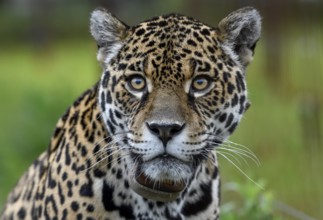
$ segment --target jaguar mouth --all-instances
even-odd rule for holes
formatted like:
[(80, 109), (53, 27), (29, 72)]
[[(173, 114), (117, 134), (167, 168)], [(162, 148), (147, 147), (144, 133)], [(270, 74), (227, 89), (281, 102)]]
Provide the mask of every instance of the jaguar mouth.
[[(191, 173), (191, 170), (188, 165), (183, 163), (176, 159), (170, 158), (157, 158), (151, 161), (145, 162), (141, 164), (134, 167), (134, 171), (130, 177), (130, 187), (138, 194), (145, 198), (163, 202), (169, 202), (174, 200), (179, 197), (180, 193), (186, 188), (186, 183), (183, 177), (189, 177)], [(178, 174), (179, 170), (186, 170), (182, 173), (179, 173)]]
[(177, 181), (168, 179), (160, 180), (156, 181), (152, 180), (143, 173), (139, 174), (141, 175), (136, 176), (136, 181), (140, 184), (146, 187), (156, 191), (159, 191), (171, 193), (175, 193), (183, 191), (185, 187), (185, 184), (183, 180), (181, 180)]

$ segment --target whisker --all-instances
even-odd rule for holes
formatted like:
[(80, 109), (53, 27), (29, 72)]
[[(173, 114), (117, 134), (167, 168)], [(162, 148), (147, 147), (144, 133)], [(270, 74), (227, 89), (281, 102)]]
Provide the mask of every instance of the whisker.
[(107, 163), (103, 164), (105, 166), (112, 165), (112, 167), (114, 163), (119, 161), (119, 160), (130, 156), (130, 153), (126, 153), (128, 154), (122, 154), (121, 156), (121, 154), (116, 157), (115, 156), (112, 160)]
[(249, 148), (241, 144), (236, 143), (227, 139), (228, 140), (223, 141), (234, 145), (236, 145), (243, 148), (248, 149), (249, 149)]
[[(95, 155), (99, 154), (103, 152), (104, 153), (107, 149), (107, 148), (111, 149), (110, 148), (112, 149), (113, 147), (111, 146), (114, 146), (114, 148), (118, 148), (120, 147), (116, 145), (119, 144), (119, 140), (113, 140), (109, 142), (102, 146), (100, 147), (102, 148), (93, 154)], [(95, 145), (97, 146), (100, 144)]]
[[(247, 152), (240, 150), (242, 149), (235, 148), (231, 148), (231, 146), (223, 145), (225, 146), (222, 146), (215, 149), (218, 150), (224, 150), (229, 151), (238, 155), (242, 158), (245, 159), (242, 157), (245, 157), (251, 160), (258, 166), (260, 166), (260, 162), (257, 157), (253, 154), (251, 154)], [(248, 164), (247, 161), (246, 164)]]
[[(102, 149), (107, 150), (99, 153), (97, 152), (89, 158), (86, 160), (90, 161), (91, 159), (93, 160), (97, 160), (98, 158), (100, 159), (92, 164), (90, 164), (92, 165), (83, 171), (85, 171), (91, 169), (99, 164), (103, 161), (107, 160), (107, 158), (112, 157), (116, 154), (122, 154), (122, 151), (125, 150), (130, 149), (130, 147), (129, 147), (111, 146), (107, 145)], [(103, 158), (100, 158), (101, 157)]]
[(97, 161), (92, 164), (87, 168), (82, 171), (86, 171), (90, 170), (98, 165), (102, 162), (106, 160), (111, 156), (113, 155), (107, 155), (105, 156), (102, 158), (101, 158)]
[[(253, 152), (248, 148), (247, 147), (240, 144), (235, 143), (227, 140), (223, 142), (221, 146), (217, 146), (216, 149), (217, 149), (224, 146), (233, 150), (241, 155), (242, 155), (252, 160), (258, 166), (260, 166), (260, 162), (258, 158), (255, 154), (254, 152)], [(215, 142), (217, 145), (218, 143), (218, 141), (214, 141), (213, 139), (209, 140), (208, 141), (207, 139), (208, 143), (212, 144)], [(232, 144), (234, 145), (231, 145)]]
[[(220, 152), (230, 156), (234, 158), (239, 164), (240, 165), (242, 165), (240, 161), (237, 157), (238, 157), (243, 160), (245, 164), (249, 166), (249, 165), (245, 158), (239, 154), (235, 152), (230, 150), (231, 149), (222, 148), (218, 148), (216, 152)], [(237, 156), (234, 156), (235, 155)]]
[(97, 118), (98, 121), (101, 117), (103, 120), (103, 112), (99, 114)]
[[(228, 145), (234, 147), (231, 145), (235, 145), (233, 146), (239, 149), (244, 150), (249, 152), (255, 156), (256, 156), (254, 152), (249, 148), (241, 144), (236, 143), (228, 140), (227, 140), (223, 143), (230, 144)], [(241, 149), (242, 148), (244, 149)]]
[(125, 134), (130, 133), (129, 129), (128, 131), (124, 131), (115, 133), (112, 138), (110, 135), (104, 138), (95, 144), (96, 145), (107, 139), (109, 139), (114, 140), (116, 136)]
[(218, 154), (225, 158), (228, 162), (229, 162), (239, 171), (249, 180), (253, 183), (258, 187), (263, 190), (264, 190), (264, 188), (251, 178), (238, 166), (230, 159), (221, 152), (218, 152)]
[(241, 154), (245, 155), (245, 156), (250, 158), (252, 160), (258, 165), (256, 166), (260, 166), (260, 164), (261, 164), (259, 159), (258, 158), (255, 153), (254, 154), (251, 150), (247, 150), (241, 149), (237, 147), (231, 145), (225, 144), (224, 145), (224, 146), (230, 149), (237, 151)]
[[(120, 137), (114, 137), (113, 139), (110, 137), (103, 138), (103, 139), (98, 142), (94, 145), (94, 148), (100, 145), (101, 145), (102, 142), (110, 138), (110, 141), (103, 146), (101, 146), (101, 149), (94, 153), (94, 156), (100, 155), (103, 151), (104, 154), (108, 147), (111, 148), (111, 145), (116, 145), (120, 143), (122, 141), (126, 140), (127, 138), (126, 136), (122, 136)], [(121, 135), (131, 132), (129, 131), (123, 131), (125, 132), (119, 132), (115, 134), (117, 135)]]
[(234, 144), (233, 146), (232, 143), (228, 142), (224, 142), (223, 144), (232, 148), (238, 149), (245, 152), (250, 154), (255, 155), (254, 152), (253, 152), (248, 148), (242, 145)]
[(218, 167), (218, 162), (216, 157), (213, 156), (215, 155), (210, 154), (205, 152), (205, 153), (202, 154), (203, 157), (207, 160), (211, 162), (214, 166)]

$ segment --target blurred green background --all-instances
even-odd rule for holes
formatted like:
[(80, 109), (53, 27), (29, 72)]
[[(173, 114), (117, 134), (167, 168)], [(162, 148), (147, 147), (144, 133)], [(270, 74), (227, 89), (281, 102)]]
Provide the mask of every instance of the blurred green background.
[(281, 1), (277, 0), (140, 0), (71, 1), (55, 0), (0, 0), (0, 93), (1, 97), (0, 118), (0, 210), (8, 192), (20, 176), (40, 153), (45, 150), (56, 122), (68, 106), (86, 89), (93, 85), (99, 78), (101, 70), (96, 61), (96, 46), (88, 31), (88, 18), (91, 11), (98, 6), (104, 6), (130, 26), (156, 15), (178, 12), (194, 17), (210, 25), (216, 26), (219, 21), (230, 12), (240, 7), (250, 5), (256, 7), (263, 16), (263, 33), (256, 49), (256, 56), (248, 71), (249, 97), (253, 104), (231, 140), (248, 147), (258, 156), (262, 165), (258, 166), (247, 159), (248, 164), (238, 157), (230, 157), (249, 177), (265, 186), (264, 192), (226, 160), (220, 157), (221, 173), (224, 187), (234, 183), (242, 184), (239, 189), (240, 194), (230, 190), (222, 192), (223, 204), (239, 203), (239, 197), (249, 196), (249, 187), (261, 193), (270, 193), (274, 215), (283, 219), (323, 219), (323, 170), (321, 165), (323, 158), (323, 29), (323, 2), (318, 0)]

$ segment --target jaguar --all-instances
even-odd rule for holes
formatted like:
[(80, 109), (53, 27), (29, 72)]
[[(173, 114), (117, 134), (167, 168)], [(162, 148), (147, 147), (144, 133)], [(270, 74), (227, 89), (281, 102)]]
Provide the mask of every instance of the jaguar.
[(261, 18), (258, 11), (250, 6), (232, 12), (213, 27), (192, 18), (178, 14), (159, 16), (130, 27), (102, 7), (93, 11), (90, 18), (90, 31), (98, 46), (97, 59), (103, 69), (101, 78), (97, 83), (78, 98), (58, 121), (47, 150), (40, 155), (23, 175), (9, 195), (1, 214), (1, 219), (87, 219), (219, 219), (220, 209), (220, 179), (217, 158), (217, 148), (233, 133), (250, 104), (247, 97), (246, 76), (246, 68), (253, 58), (255, 47), (261, 33)]

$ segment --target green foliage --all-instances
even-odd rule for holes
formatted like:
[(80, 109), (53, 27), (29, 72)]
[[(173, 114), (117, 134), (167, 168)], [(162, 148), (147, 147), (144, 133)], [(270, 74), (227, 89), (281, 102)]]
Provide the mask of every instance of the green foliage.
[[(268, 190), (264, 190), (250, 181), (243, 183), (234, 182), (224, 184), (223, 189), (224, 193), (234, 193), (238, 198), (233, 201), (227, 202), (222, 205), (221, 210), (221, 220), (235, 220), (239, 219), (242, 220), (246, 219), (251, 220), (280, 220), (280, 217), (274, 217), (274, 211), (273, 202), (274, 196), (272, 192)], [(261, 186), (265, 186), (264, 181), (257, 181)]]

